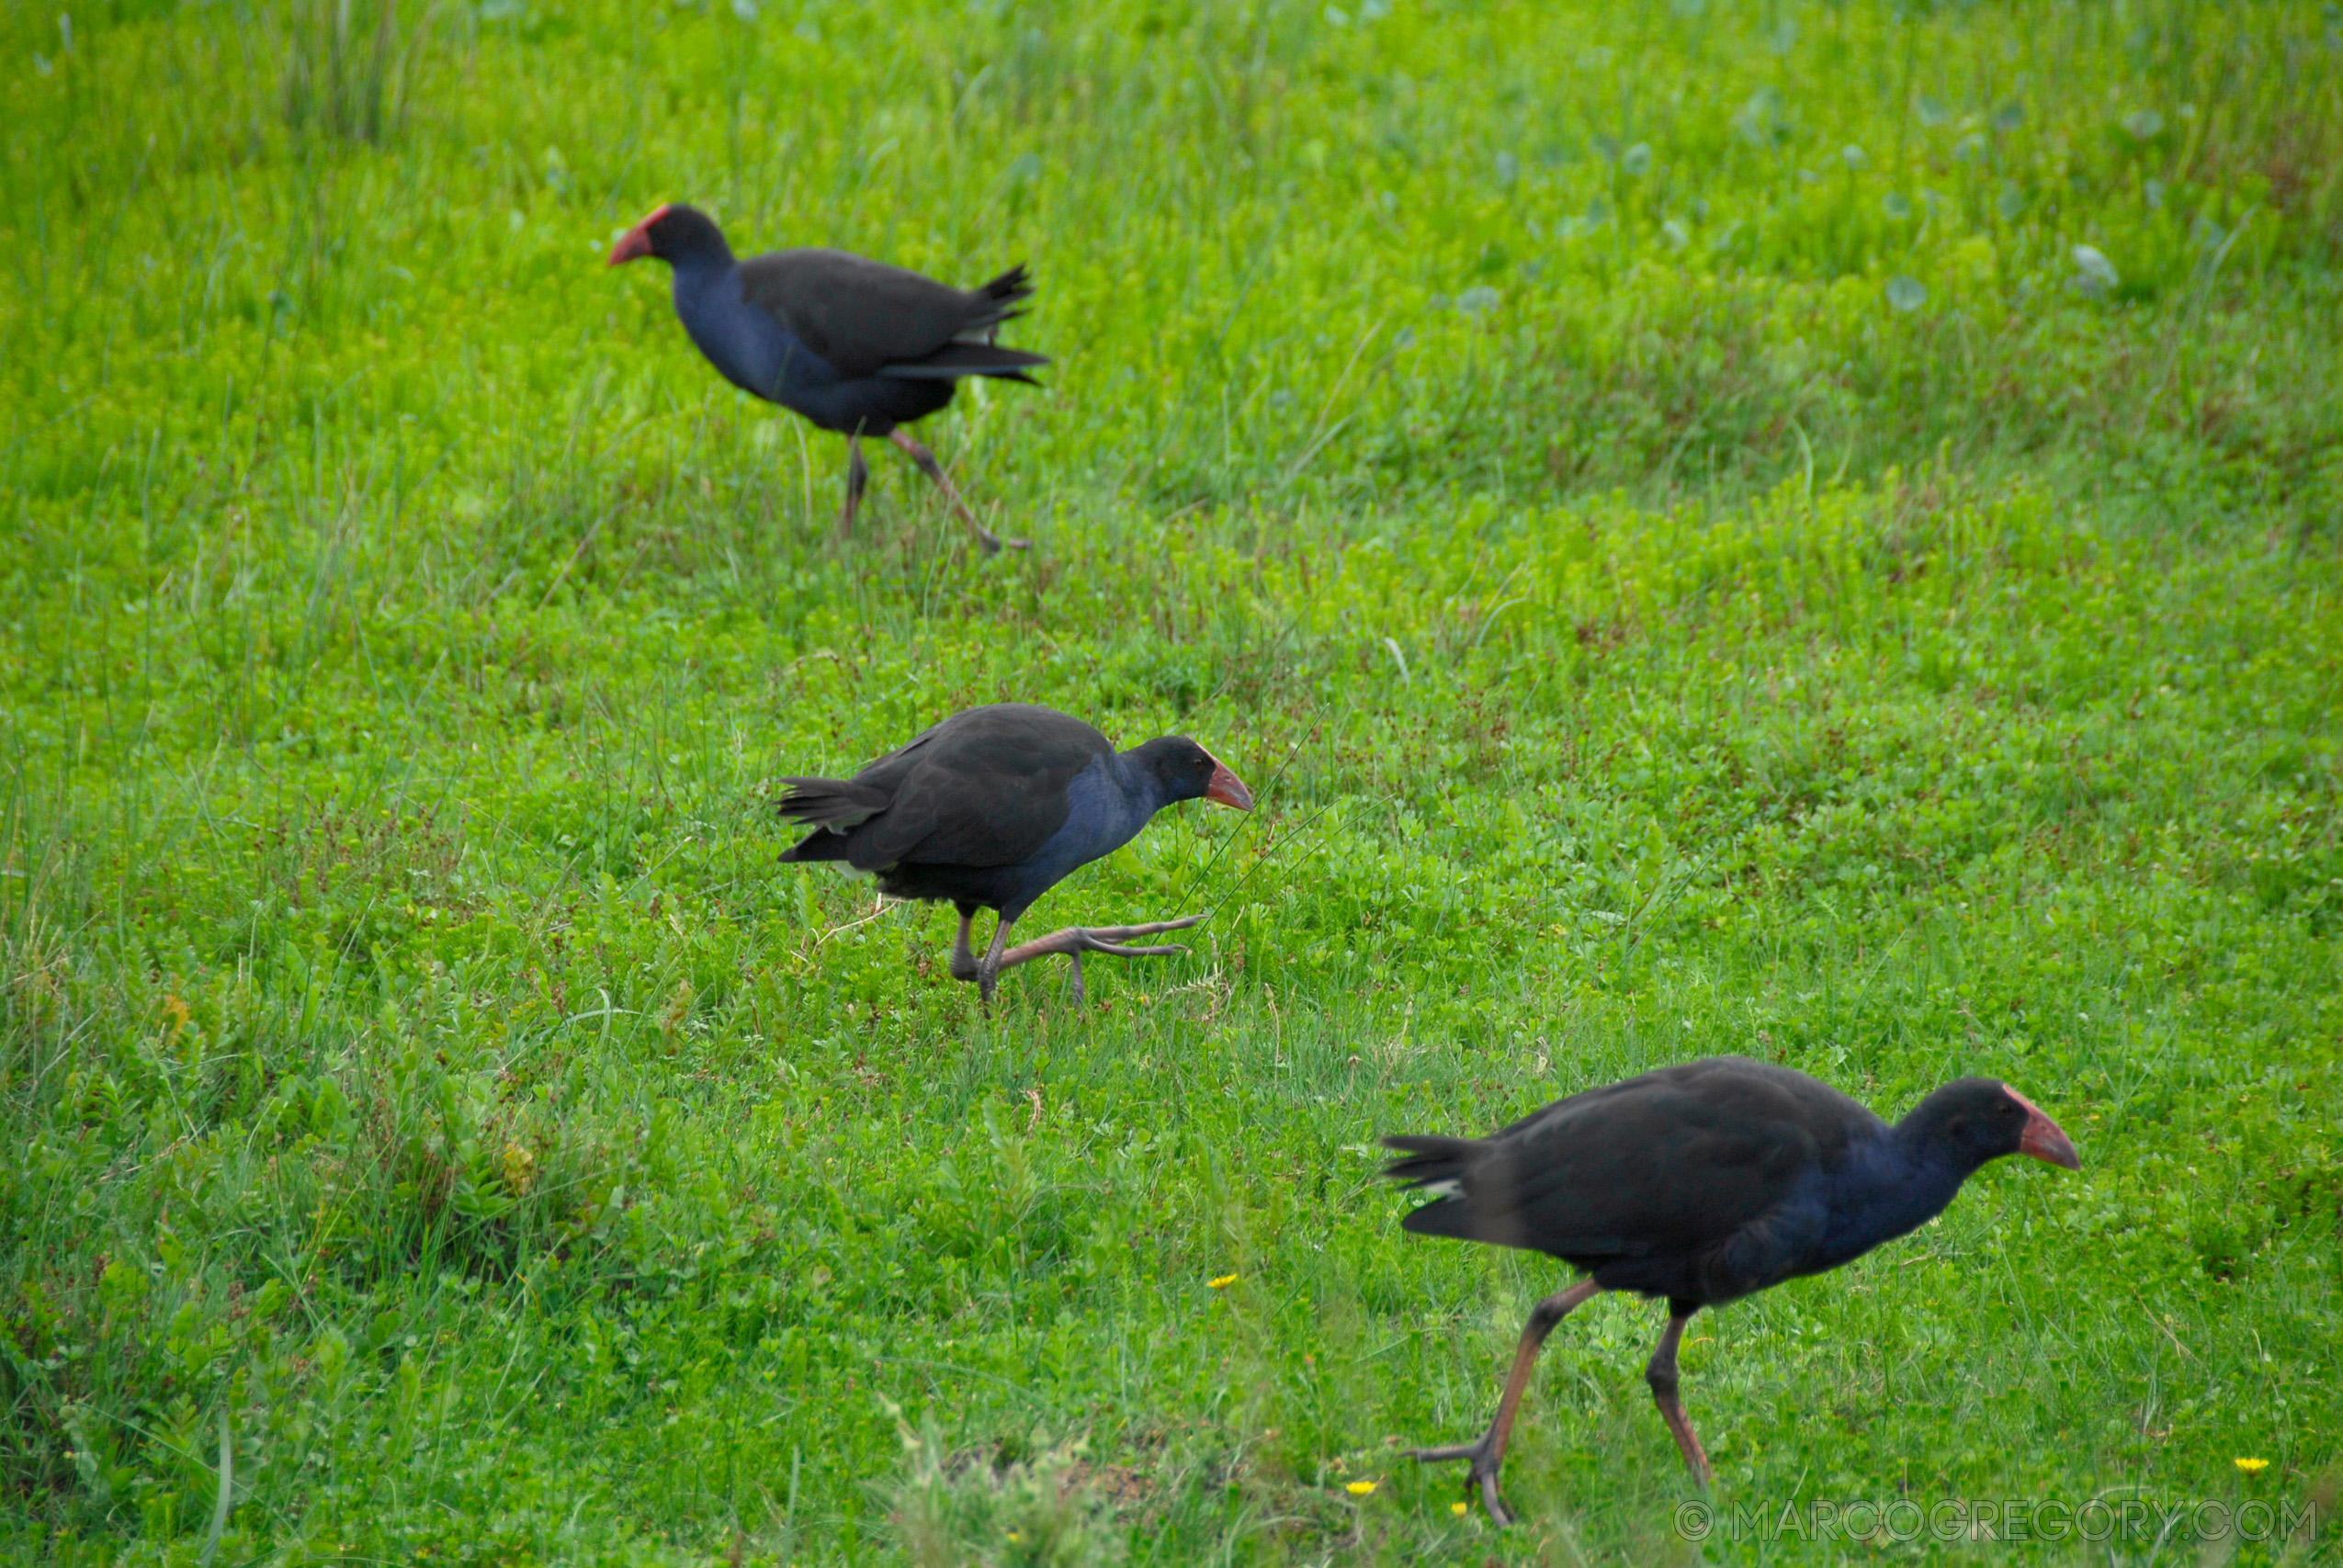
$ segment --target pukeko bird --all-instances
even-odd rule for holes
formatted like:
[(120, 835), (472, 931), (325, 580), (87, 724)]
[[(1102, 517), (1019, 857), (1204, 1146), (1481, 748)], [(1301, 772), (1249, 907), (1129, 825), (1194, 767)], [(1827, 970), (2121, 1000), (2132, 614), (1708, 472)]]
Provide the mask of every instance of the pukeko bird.
[(962, 377), (979, 376), (1029, 382), (1029, 370), (1050, 363), (1045, 356), (996, 345), (991, 337), (1033, 291), (1022, 265), (975, 289), (960, 290), (913, 272), (835, 250), (809, 248), (775, 252), (737, 262), (717, 223), (690, 206), (668, 203), (655, 209), (619, 239), (607, 261), (613, 266), (651, 255), (672, 265), (673, 305), (694, 344), (728, 381), (848, 438), (849, 466), (841, 534), (850, 531), (869, 474), (858, 443), (863, 435), (891, 439), (938, 487), (989, 555), (1003, 545), (970, 513), (933, 453), (902, 427), (948, 405)]
[[(1127, 946), (1131, 939), (1192, 927), (1205, 917), (1116, 927), (1069, 928), (1003, 951), (1013, 925), (1042, 894), (1074, 870), (1127, 843), (1165, 806), (1199, 797), (1249, 811), (1252, 795), (1239, 777), (1191, 739), (1170, 735), (1119, 752), (1099, 730), (1068, 715), (1030, 704), (1001, 704), (965, 709), (844, 780), (791, 777), (776, 807), (784, 817), (816, 829), (780, 857), (786, 862), (843, 862), (856, 871), (877, 873), (879, 889), (896, 897), (951, 901), (960, 916), (950, 973), (958, 980), (978, 982), (981, 1002), (990, 1007), (1000, 971), (1053, 953), (1070, 957), (1072, 1000), (1082, 1001), (1081, 955), (1088, 951), (1126, 957), (1184, 953), (1179, 945)], [(981, 961), (970, 950), (970, 926), (979, 907), (998, 911), (991, 944)]]
[(1994, 1079), (1963, 1077), (1935, 1090), (1892, 1127), (1857, 1101), (1809, 1076), (1780, 1066), (1728, 1055), (1658, 1070), (1563, 1099), (1484, 1139), (1392, 1135), (1383, 1144), (1406, 1155), (1385, 1173), (1437, 1197), (1406, 1215), (1405, 1230), (1541, 1251), (1562, 1258), (1590, 1277), (1538, 1303), (1525, 1325), (1491, 1427), (1473, 1444), (1410, 1450), (1420, 1461), (1466, 1460), (1493, 1519), (1510, 1524), (1498, 1480), (1511, 1429), (1544, 1339), (1568, 1313), (1603, 1290), (1629, 1291), (1669, 1301), (1669, 1321), (1644, 1375), (1695, 1480), (1707, 1484), (1711, 1467), (1678, 1398), (1677, 1347), (1696, 1311), (1843, 1264), (1940, 1214), (1969, 1176), (1993, 1158), (2018, 1153), (2077, 1169), (2075, 1145), (2050, 1118), (2017, 1091)]

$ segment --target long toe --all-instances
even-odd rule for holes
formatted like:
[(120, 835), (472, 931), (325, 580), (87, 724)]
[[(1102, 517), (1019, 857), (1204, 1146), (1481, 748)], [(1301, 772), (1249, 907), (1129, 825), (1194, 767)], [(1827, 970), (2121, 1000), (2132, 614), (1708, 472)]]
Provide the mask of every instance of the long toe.
[(1204, 917), (1196, 916), (1177, 920), (1114, 927), (1091, 928), (1067, 927), (1007, 950), (1000, 957), (999, 967), (1009, 968), (1047, 955), (1095, 952), (1118, 956), (1164, 956), (1186, 952), (1180, 946), (1149, 947), (1126, 947), (1120, 945), (1129, 939), (1193, 926)]
[(1172, 944), (1143, 946), (1127, 946), (1104, 941), (1093, 940), (1086, 943), (1087, 950), (1109, 955), (1126, 957), (1173, 955), (1186, 953), (1190, 950), (1183, 945)]
[(1187, 929), (1200, 923), (1205, 917), (1201, 914), (1171, 920), (1110, 927), (1078, 928), (1086, 937), (1104, 942), (1125, 942), (1133, 938)]
[(1406, 1456), (1421, 1462), (1443, 1462), (1476, 1458), (1482, 1445), (1477, 1443), (1408, 1450)]
[(1486, 1434), (1475, 1442), (1406, 1450), (1408, 1456), (1421, 1462), (1470, 1461), (1466, 1480), (1467, 1495), (1477, 1485), (1491, 1519), (1500, 1526), (1510, 1525), (1515, 1517), (1503, 1502), (1499, 1484), (1503, 1455), (1494, 1450), (1490, 1436)]

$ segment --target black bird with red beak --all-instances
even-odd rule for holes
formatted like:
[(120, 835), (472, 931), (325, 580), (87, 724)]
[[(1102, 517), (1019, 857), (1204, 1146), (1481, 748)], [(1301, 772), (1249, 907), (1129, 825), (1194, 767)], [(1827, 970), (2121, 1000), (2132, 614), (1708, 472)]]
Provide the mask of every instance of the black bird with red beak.
[[(1070, 958), (1072, 1001), (1083, 1000), (1081, 955), (1152, 956), (1186, 952), (1179, 945), (1129, 946), (1130, 940), (1194, 926), (1205, 917), (1116, 927), (1068, 928), (1007, 950), (1010, 928), (1041, 895), (1074, 870), (1129, 842), (1165, 806), (1199, 797), (1244, 811), (1252, 808), (1251, 792), (1229, 769), (1185, 736), (1167, 736), (1121, 752), (1097, 729), (1070, 716), (1038, 705), (1000, 703), (951, 716), (847, 780), (789, 778), (777, 807), (783, 817), (817, 829), (780, 857), (787, 863), (837, 862), (877, 875), (880, 891), (896, 897), (953, 902), (961, 917), (950, 970), (956, 979), (976, 982), (989, 1008), (1000, 971), (1052, 953)], [(998, 911), (990, 947), (980, 960), (971, 952), (970, 927), (979, 907)]]
[(1385, 1173), (1439, 1198), (1408, 1213), (1405, 1230), (1547, 1252), (1590, 1276), (1538, 1303), (1522, 1332), (1492, 1426), (1475, 1443), (1412, 1451), (1419, 1461), (1465, 1460), (1494, 1520), (1510, 1524), (1498, 1479), (1510, 1432), (1545, 1337), (1576, 1306), (1606, 1289), (1668, 1300), (1670, 1320), (1645, 1373), (1658, 1405), (1696, 1481), (1710, 1482), (1710, 1465), (1678, 1398), (1677, 1348), (1695, 1312), (1844, 1264), (1941, 1213), (1968, 1177), (1995, 1158), (2019, 1153), (2071, 1169), (2079, 1168), (2074, 1145), (2048, 1116), (2016, 1090), (1990, 1078), (1960, 1078), (1933, 1091), (1894, 1126), (1825, 1083), (1787, 1068), (1729, 1055), (1652, 1072), (1559, 1100), (1486, 1139), (1395, 1135), (1383, 1143), (1407, 1154)]
[(648, 256), (671, 265), (674, 307), (694, 344), (732, 384), (849, 438), (849, 470), (840, 533), (850, 532), (869, 473), (858, 443), (864, 435), (887, 438), (907, 454), (938, 487), (989, 555), (1003, 545), (969, 511), (932, 452), (901, 428), (948, 405), (960, 378), (974, 376), (1032, 382), (1027, 371), (1050, 363), (1044, 356), (993, 344), (993, 334), (1032, 292), (1024, 266), (1013, 268), (976, 289), (960, 290), (911, 271), (831, 249), (789, 249), (736, 261), (718, 224), (692, 207), (670, 203), (655, 209), (621, 237), (607, 260), (613, 266)]

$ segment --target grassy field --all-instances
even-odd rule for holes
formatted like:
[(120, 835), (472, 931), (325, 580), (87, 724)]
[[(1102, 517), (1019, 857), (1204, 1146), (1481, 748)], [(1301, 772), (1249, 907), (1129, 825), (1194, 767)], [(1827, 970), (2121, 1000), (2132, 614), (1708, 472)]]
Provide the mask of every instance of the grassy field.
[[(0, 1551), (52, 1563), (980, 1563), (2343, 1562), (2343, 13), (2300, 0), (1562, 4), (486, 0), (479, 5), (91, 3), (0, 15)], [(1401, 1235), (1372, 1142), (1382, 1132), (1476, 1132), (1596, 1081), (1728, 1050), (1813, 1071), (1892, 1115), (1957, 1073), (2005, 1076), (2075, 1134), (2084, 1168), (1991, 1167), (1937, 1224), (1853, 1265), (1697, 1320), (1683, 1387), (1719, 1471), (1711, 1533), (1639, 1376), (1661, 1309), (1604, 1297), (1551, 1343), (1507, 1472), (1524, 1527), (1502, 1534), (1394, 1449), (1477, 1432), (1523, 1314), (1560, 1265)], [(1211, 911), (1188, 958), (1092, 967), (1079, 1013), (1051, 964), (1013, 972), (992, 1020), (943, 973), (951, 916), (775, 863), (775, 778), (851, 767), (956, 706), (1011, 696), (1089, 716), (1122, 742), (1189, 732), (1254, 785), (1254, 815), (1185, 807), (1048, 897), (1033, 928)], [(603, 268), (613, 233), (662, 198), (707, 206), (743, 248), (832, 243), (968, 282), (1026, 260), (1041, 291), (1012, 341), (1056, 355), (1047, 390), (979, 389), (923, 431), (1022, 555), (979, 560), (919, 476), (884, 451), (859, 537), (834, 542), (842, 446), (724, 388), (681, 336), (658, 267)], [(1917, 1505), (1861, 1541), (1810, 1521), (1855, 1502)], [(2060, 1540), (2009, 1513), (2100, 1503)]]

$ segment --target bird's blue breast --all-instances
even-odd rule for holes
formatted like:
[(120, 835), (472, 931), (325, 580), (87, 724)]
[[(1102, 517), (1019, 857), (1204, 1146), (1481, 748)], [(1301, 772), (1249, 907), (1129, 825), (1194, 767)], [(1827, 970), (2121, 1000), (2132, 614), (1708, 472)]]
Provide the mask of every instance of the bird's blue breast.
[(1021, 868), (1032, 898), (1080, 866), (1110, 853), (1134, 838), (1153, 816), (1154, 803), (1120, 776), (1116, 756), (1101, 754), (1074, 776), (1068, 788), (1068, 814), (1063, 823)]
[(1893, 1134), (1855, 1144), (1844, 1167), (1816, 1178), (1816, 1186), (1828, 1209), (1811, 1262), (1799, 1272), (1815, 1272), (1839, 1266), (1886, 1241), (1904, 1235), (1941, 1213), (1959, 1190), (1962, 1177), (1955, 1169), (1915, 1158)]
[(1891, 1134), (1855, 1142), (1844, 1159), (1829, 1168), (1806, 1170), (1763, 1216), (1748, 1224), (1695, 1266), (1698, 1290), (1681, 1292), (1712, 1301), (1730, 1300), (1796, 1277), (1830, 1270), (1919, 1225), (1943, 1210), (1961, 1186), (1957, 1172), (1917, 1160)]
[(756, 396), (792, 406), (838, 382), (839, 374), (767, 312), (743, 299), (740, 276), (732, 268), (677, 266), (673, 282), (675, 309), (695, 345), (730, 383)]

